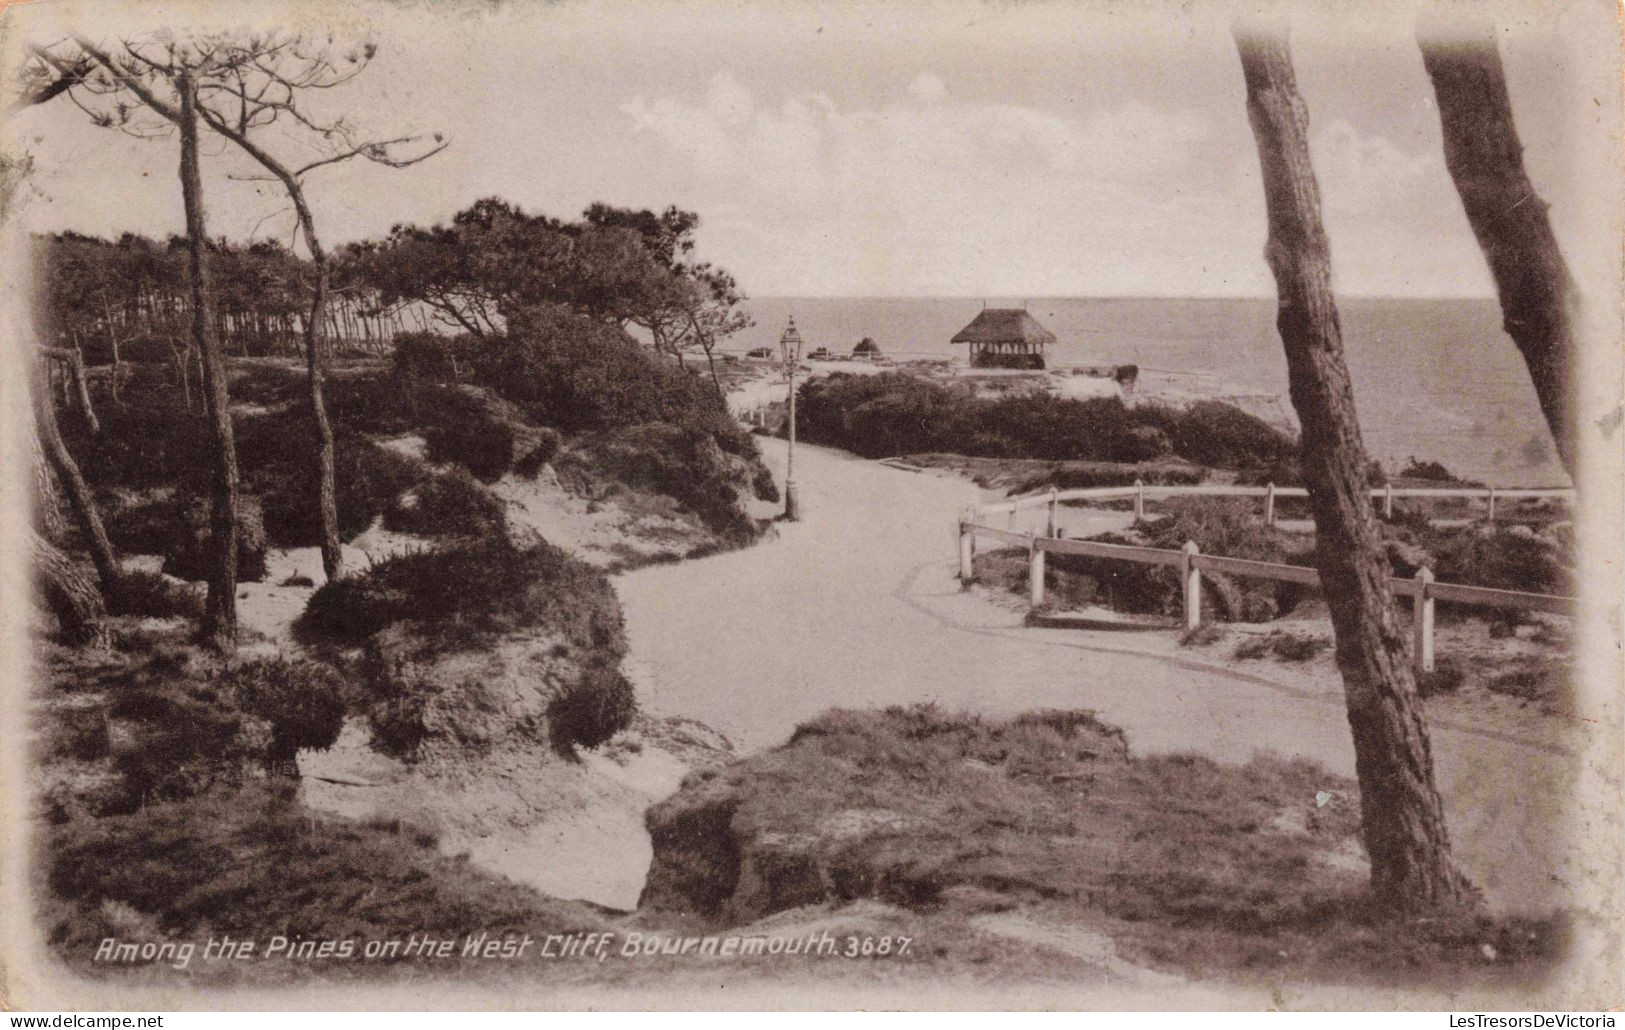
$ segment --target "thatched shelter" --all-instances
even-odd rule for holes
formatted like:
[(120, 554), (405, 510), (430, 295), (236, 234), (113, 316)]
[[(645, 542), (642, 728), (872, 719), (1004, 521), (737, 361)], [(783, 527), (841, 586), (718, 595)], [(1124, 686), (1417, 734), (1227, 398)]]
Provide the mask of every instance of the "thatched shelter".
[(978, 368), (1044, 369), (1045, 365), (1044, 347), (1057, 341), (1055, 335), (1042, 326), (1024, 309), (987, 308), (982, 310), (969, 324), (951, 339), (954, 344), (969, 343), (971, 367)]
[(873, 360), (882, 356), (881, 350), (876, 342), (870, 337), (865, 337), (853, 348), (852, 355), (855, 359), (866, 360)]

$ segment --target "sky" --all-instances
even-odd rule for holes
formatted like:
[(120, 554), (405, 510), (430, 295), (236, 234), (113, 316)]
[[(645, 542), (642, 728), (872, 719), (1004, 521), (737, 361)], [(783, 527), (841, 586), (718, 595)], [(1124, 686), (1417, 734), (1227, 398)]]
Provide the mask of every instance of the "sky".
[[(329, 243), (379, 235), (398, 222), (434, 223), (482, 196), (500, 195), (530, 210), (571, 217), (593, 201), (698, 211), (701, 255), (730, 269), (751, 295), (1154, 296), (1270, 295), (1262, 189), (1229, 22), (1219, 8), (1030, 3), (773, 4), (718, 2), (686, 4), (324, 4), (292, 9), (213, 7), (212, 18), (255, 17), (376, 41), (380, 51), (366, 74), (320, 101), (378, 136), (440, 131), (452, 141), (446, 152), (407, 170), (352, 164), (312, 174), (308, 192)], [(1437, 116), (1414, 38), (1413, 12), (1372, 3), (1354, 24), (1294, 15), (1294, 58), (1306, 105), (1338, 290), (1351, 295), (1490, 296), (1493, 288), (1442, 160)], [(1597, 202), (1583, 186), (1613, 151), (1599, 132), (1619, 101), (1598, 91), (1590, 27), (1605, 6), (1527, 4), (1502, 44), (1527, 163), (1572, 262), (1616, 263), (1612, 234), (1587, 231)], [(182, 228), (174, 140), (135, 140), (95, 126), (61, 99), (10, 119), (9, 144), (32, 155), (37, 169), (24, 218), (35, 229), (168, 234)], [(292, 216), (275, 186), (230, 179), (249, 168), (218, 142), (205, 150), (206, 198), (214, 233), (289, 237)], [(74, 9), (44, 4), (10, 10), (26, 38), (57, 39)], [(277, 128), (265, 140), (295, 158), (308, 150)], [(98, 7), (92, 34), (111, 39), (124, 29)]]

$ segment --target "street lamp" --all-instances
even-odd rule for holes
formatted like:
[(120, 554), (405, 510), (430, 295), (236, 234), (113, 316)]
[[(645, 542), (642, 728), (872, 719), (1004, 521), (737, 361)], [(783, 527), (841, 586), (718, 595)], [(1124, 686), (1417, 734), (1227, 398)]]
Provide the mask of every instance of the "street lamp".
[(803, 342), (792, 315), (780, 339), (781, 355), (787, 371), (789, 424), (785, 492), (785, 504), (783, 518), (788, 521), (799, 521), (799, 509), (797, 493), (793, 472), (793, 461), (796, 436), (796, 403), (795, 372), (800, 359)]

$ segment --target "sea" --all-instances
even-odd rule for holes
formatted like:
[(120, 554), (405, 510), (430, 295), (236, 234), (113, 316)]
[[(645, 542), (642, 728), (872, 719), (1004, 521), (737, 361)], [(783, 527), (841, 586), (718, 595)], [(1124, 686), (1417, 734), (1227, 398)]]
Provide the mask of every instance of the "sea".
[[(898, 360), (965, 357), (965, 347), (948, 341), (985, 306), (1024, 307), (1058, 338), (1048, 355), (1051, 367), (1135, 364), (1142, 368), (1142, 380), (1185, 385), (1192, 391), (1275, 393), (1288, 413), (1286, 362), (1276, 329), (1274, 298), (1000, 298), (768, 297), (745, 303), (756, 324), (729, 339), (724, 350), (739, 352), (762, 345), (777, 349), (778, 336), (792, 315), (809, 351), (820, 346), (844, 355), (863, 337), (872, 337), (887, 356)], [(1340, 298), (1344, 342), (1363, 436), (1369, 454), (1395, 472), (1412, 458), (1439, 462), (1458, 475), (1506, 487), (1570, 486), (1542, 417), (1523, 361), (1502, 326), (1495, 299)]]

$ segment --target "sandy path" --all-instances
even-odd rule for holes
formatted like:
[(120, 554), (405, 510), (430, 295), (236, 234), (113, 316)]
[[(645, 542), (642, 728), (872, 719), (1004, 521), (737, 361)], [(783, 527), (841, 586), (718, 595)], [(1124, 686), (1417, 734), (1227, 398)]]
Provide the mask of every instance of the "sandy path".
[[(1275, 668), (1243, 673), (1165, 653), (1168, 642), (1136, 642), (1137, 635), (1023, 628), (1020, 612), (959, 589), (953, 578), (953, 516), (980, 494), (969, 482), (890, 469), (833, 451), (801, 446), (796, 454), (805, 521), (783, 527), (779, 538), (742, 551), (629, 573), (617, 579), (648, 711), (695, 718), (727, 734), (743, 752), (779, 744), (798, 723), (833, 706), (875, 707), (924, 701), (998, 716), (1041, 707), (1090, 708), (1124, 729), (1137, 752), (1189, 751), (1240, 762), (1259, 750), (1310, 758), (1343, 775), (1353, 776), (1353, 749), (1341, 700), (1325, 683), (1295, 682), (1291, 671)], [(1554, 831), (1551, 800), (1572, 795), (1573, 756), (1551, 742), (1483, 728), (1435, 725), (1433, 748), (1461, 861), (1498, 907), (1518, 911), (1562, 901), (1569, 883), (1586, 875), (1566, 833)], [(762, 440), (767, 461), (782, 471), (783, 443)]]

